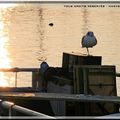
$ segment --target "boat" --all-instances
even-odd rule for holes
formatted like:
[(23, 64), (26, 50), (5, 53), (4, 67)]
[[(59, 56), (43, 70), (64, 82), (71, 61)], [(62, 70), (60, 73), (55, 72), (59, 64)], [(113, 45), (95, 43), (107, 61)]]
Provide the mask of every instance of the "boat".
[(116, 65), (102, 65), (102, 56), (94, 56), (90, 55), (90, 56), (83, 54), (77, 53), (71, 52), (73, 53), (65, 53), (64, 51), (62, 59), (62, 67), (49, 66), (47, 62), (42, 62), (39, 68), (17, 68), (19, 67), (11, 68), (0, 68), (0, 72), (15, 72), (17, 75), (20, 72), (32, 72), (32, 87), (17, 87), (17, 76), (15, 82), (15, 87), (0, 87), (0, 117), (15, 117), (19, 116), (19, 118), (32, 116), (31, 117), (55, 119), (58, 118), (90, 118), (88, 117), (97, 118), (106, 118), (120, 116), (119, 110), (120, 98), (117, 94), (116, 77), (120, 77), (120, 73), (116, 72)]

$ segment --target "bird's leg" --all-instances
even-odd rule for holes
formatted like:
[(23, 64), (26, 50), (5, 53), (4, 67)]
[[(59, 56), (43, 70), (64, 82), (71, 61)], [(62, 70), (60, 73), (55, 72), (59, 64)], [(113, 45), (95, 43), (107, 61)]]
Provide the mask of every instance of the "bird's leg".
[(88, 56), (89, 54), (89, 49), (87, 48)]

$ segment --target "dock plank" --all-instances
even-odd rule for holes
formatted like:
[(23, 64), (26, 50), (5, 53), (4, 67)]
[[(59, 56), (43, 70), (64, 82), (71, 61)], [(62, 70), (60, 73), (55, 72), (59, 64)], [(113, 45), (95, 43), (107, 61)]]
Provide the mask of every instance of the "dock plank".
[(120, 97), (118, 96), (108, 96), (92, 95), (76, 94), (71, 94), (55, 93), (33, 93), (17, 92), (1, 92), (0, 95), (0, 99), (24, 99), (39, 100), (60, 100), (71, 101), (86, 102), (110, 102), (120, 104)]

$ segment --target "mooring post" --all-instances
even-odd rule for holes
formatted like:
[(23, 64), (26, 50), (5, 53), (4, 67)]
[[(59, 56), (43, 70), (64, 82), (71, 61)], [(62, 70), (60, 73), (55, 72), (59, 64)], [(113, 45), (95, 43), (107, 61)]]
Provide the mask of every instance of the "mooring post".
[(43, 78), (41, 73), (39, 72), (41, 71), (36, 71), (38, 72), (32, 72), (32, 87), (34, 90), (38, 88), (41, 88), (42, 90), (43, 86), (42, 83), (43, 85)]
[(17, 72), (15, 72), (15, 87), (17, 87)]
[[(98, 56), (86, 55), (78, 53), (77, 53), (71, 52), (73, 53), (63, 53), (62, 64), (62, 68), (66, 69), (69, 75), (68, 76), (69, 78), (73, 80), (73, 93), (76, 94), (87, 94), (88, 89), (87, 82), (88, 82), (87, 80), (87, 76), (85, 72), (85, 70), (81, 70), (75, 67), (76, 66), (81, 65), (79, 66), (88, 65), (101, 65), (102, 61), (102, 56)], [(74, 113), (72, 112), (76, 112), (74, 114), (76, 115), (85, 115), (86, 110), (85, 112), (84, 110), (86, 106), (85, 107), (84, 103), (79, 103), (77, 102), (73, 105), (74, 104), (69, 102), (68, 105), (66, 104), (66, 107), (68, 111), (70, 110), (70, 112), (68, 112), (66, 110), (66, 114), (72, 114)], [(73, 108), (75, 109), (71, 110), (72, 109), (68, 106), (70, 104), (74, 106)]]
[(38, 78), (39, 80), (38, 72), (32, 72), (32, 88), (35, 89), (38, 87)]

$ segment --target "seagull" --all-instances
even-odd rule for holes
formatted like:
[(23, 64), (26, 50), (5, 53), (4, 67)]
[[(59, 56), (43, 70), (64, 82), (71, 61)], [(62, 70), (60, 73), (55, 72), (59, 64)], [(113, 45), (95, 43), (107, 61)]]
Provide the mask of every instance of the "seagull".
[(93, 32), (92, 31), (88, 31), (86, 35), (84, 36), (83, 36), (81, 44), (82, 44), (82, 47), (86, 47), (87, 49), (88, 54), (89, 56), (89, 52), (88, 48), (91, 47), (95, 46), (97, 44), (97, 40), (96, 37), (95, 37)]

